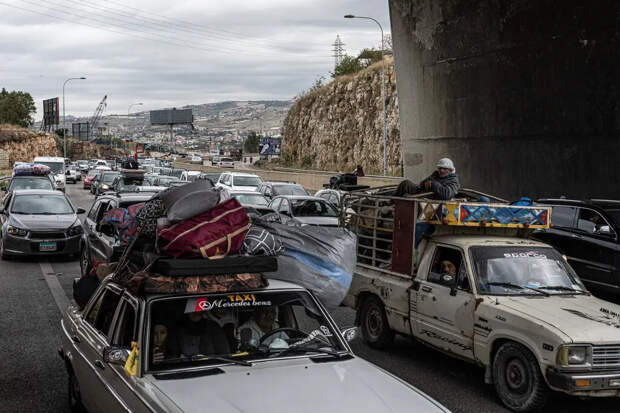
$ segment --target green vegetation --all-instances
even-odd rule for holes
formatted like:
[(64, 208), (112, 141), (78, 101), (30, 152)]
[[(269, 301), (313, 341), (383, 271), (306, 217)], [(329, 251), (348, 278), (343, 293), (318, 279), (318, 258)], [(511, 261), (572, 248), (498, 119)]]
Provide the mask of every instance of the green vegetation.
[(258, 148), (260, 140), (260, 137), (256, 132), (253, 131), (249, 132), (247, 137), (245, 141), (244, 140), (243, 149), (244, 153), (258, 153)]
[(344, 57), (339, 65), (331, 73), (332, 78), (335, 78), (339, 76), (356, 73), (368, 67), (377, 62), (380, 62), (382, 57), (382, 51), (374, 49), (363, 49), (357, 57), (347, 56)]
[(36, 107), (32, 97), (28, 92), (16, 91), (8, 92), (4, 87), (0, 92), (0, 123), (7, 123), (24, 127), (30, 127), (34, 122), (33, 114), (36, 113)]

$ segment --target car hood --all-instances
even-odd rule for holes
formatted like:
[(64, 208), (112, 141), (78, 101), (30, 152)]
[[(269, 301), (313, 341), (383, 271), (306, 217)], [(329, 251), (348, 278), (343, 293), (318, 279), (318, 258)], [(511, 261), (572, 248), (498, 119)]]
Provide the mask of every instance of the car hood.
[(49, 215), (34, 215), (10, 214), (9, 224), (22, 228), (32, 230), (63, 229), (69, 228), (72, 224), (76, 222), (77, 218), (77, 214)]
[(295, 219), (302, 224), (310, 225), (327, 226), (339, 226), (339, 219), (336, 217), (295, 217)]
[(226, 373), (201, 377), (172, 380), (158, 380), (149, 375), (152, 384), (183, 411), (189, 413), (205, 411), (205, 405), (212, 411), (223, 413), (267, 412), (271, 413), (288, 412), (310, 413), (325, 412), (358, 413), (362, 411), (383, 412), (446, 412), (445, 408), (424, 394), (366, 361), (355, 358), (347, 361), (336, 361), (314, 362), (308, 359), (285, 360), (256, 363), (252, 367), (232, 366), (222, 368)]
[(604, 301), (592, 296), (580, 295), (553, 295), (549, 297), (498, 297), (499, 304), (530, 316), (555, 327), (571, 338), (575, 342), (598, 344), (620, 343), (620, 306), (615, 304)]

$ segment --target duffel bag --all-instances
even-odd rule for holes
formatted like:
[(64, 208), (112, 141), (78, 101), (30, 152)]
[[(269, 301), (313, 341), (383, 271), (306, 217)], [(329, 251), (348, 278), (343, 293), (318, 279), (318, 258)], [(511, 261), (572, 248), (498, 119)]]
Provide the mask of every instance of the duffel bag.
[(163, 202), (157, 197), (146, 202), (136, 213), (136, 218), (140, 235), (147, 237), (153, 238), (156, 236), (157, 224), (157, 219), (165, 215), (165, 208)]
[(162, 200), (166, 209), (167, 218), (169, 222), (174, 223), (182, 221), (203, 213), (208, 211), (218, 203), (220, 198), (219, 191), (214, 189), (210, 181), (199, 179), (192, 183), (177, 187), (171, 188), (160, 193), (159, 196)]
[(50, 174), (51, 173), (51, 169), (49, 166), (41, 164), (37, 164), (33, 165), (32, 170), (33, 175), (45, 176)]
[(173, 257), (192, 257), (217, 258), (236, 253), (240, 250), (249, 226), (249, 217), (239, 202), (235, 199), (231, 199), (216, 206), (209, 211), (178, 223), (166, 228), (158, 229), (159, 236), (158, 245), (161, 251)]

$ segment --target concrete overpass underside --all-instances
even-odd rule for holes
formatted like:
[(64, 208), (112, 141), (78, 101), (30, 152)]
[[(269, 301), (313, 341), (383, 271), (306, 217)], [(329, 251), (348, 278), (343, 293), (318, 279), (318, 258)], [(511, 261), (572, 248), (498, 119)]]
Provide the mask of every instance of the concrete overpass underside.
[(463, 185), (508, 197), (527, 195), (534, 197), (551, 196), (620, 198), (620, 173), (616, 170), (620, 156), (620, 0), (579, 1), (571, 0), (389, 0), (395, 57), (405, 175), (416, 181), (430, 173), (439, 157), (453, 157)]

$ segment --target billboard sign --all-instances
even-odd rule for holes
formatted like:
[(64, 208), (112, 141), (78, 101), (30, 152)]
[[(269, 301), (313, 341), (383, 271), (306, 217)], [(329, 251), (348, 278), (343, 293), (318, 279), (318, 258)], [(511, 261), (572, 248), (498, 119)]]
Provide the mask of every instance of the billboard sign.
[(151, 125), (163, 125), (186, 124), (191, 124), (193, 121), (193, 115), (191, 109), (168, 109), (166, 110), (162, 110), (150, 111), (150, 121)]
[(77, 139), (81, 141), (88, 141), (91, 136), (90, 126), (89, 123), (85, 122), (83, 123), (72, 123), (72, 136)]
[(43, 127), (46, 128), (57, 125), (60, 125), (59, 114), (59, 98), (58, 97), (50, 99), (43, 100)]
[(280, 155), (281, 147), (281, 138), (261, 137), (259, 143), (259, 155)]

